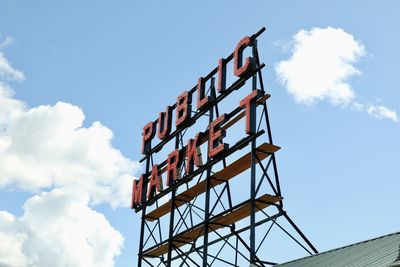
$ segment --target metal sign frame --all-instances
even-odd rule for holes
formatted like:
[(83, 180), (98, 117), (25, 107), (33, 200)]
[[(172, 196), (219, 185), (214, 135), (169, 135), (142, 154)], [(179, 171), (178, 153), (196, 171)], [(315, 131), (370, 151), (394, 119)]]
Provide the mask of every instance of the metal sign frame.
[[(131, 207), (141, 214), (139, 249), (137, 266), (239, 266), (239, 258), (252, 266), (263, 266), (277, 264), (262, 258), (259, 252), (274, 225), (310, 254), (318, 252), (289, 216), (284, 208), (275, 154), (281, 148), (274, 146), (266, 101), (270, 96), (265, 90), (261, 71), (265, 65), (260, 62), (256, 39), (266, 30), (263, 28), (249, 38), (251, 51), (250, 68), (228, 87), (218, 92), (215, 87), (215, 76), (221, 70), (221, 66), (214, 69), (198, 83), (209, 81), (210, 87), (201, 97), (209, 97), (207, 107), (198, 110), (184, 122), (184, 126), (176, 129), (155, 146), (148, 144), (146, 156), (140, 161), (145, 163), (146, 168), (140, 184), (134, 180), (134, 186), (140, 186), (140, 196), (133, 195), (137, 203)], [(219, 126), (224, 131), (243, 118), (247, 118), (247, 136), (213, 157), (207, 152), (207, 160), (195, 169), (170, 184), (170, 186), (157, 194), (149, 193), (150, 198), (145, 197), (154, 168), (160, 173), (166, 171), (167, 160), (158, 165), (154, 164), (153, 155), (161, 150), (166, 143), (175, 140), (175, 150), (183, 151), (189, 148), (182, 143), (187, 128), (193, 126), (200, 117), (208, 116), (210, 126), (216, 118), (220, 118), (219, 105), (227, 96), (241, 87), (250, 80), (254, 100), (245, 103), (224, 116), (224, 120)], [(249, 198), (243, 202), (235, 205), (235, 194), (230, 187), (230, 180), (244, 171), (250, 169)], [(231, 163), (227, 163), (227, 158), (245, 148), (249, 148), (250, 152)], [(278, 222), (278, 218), (285, 219), (297, 235), (292, 234)], [(265, 233), (256, 232), (256, 228), (269, 223), (271, 225)], [(209, 134), (203, 133), (198, 139), (199, 144), (206, 143)], [(237, 222), (249, 217), (248, 224), (239, 228)], [(197, 196), (205, 194), (204, 203), (200, 205), (196, 202)], [(161, 217), (169, 215), (168, 227), (161, 223)], [(217, 244), (221, 244), (218, 250), (211, 254), (209, 247)], [(225, 64), (236, 58), (233, 52), (224, 60)], [(227, 247), (231, 250), (229, 259), (224, 258), (224, 251)], [(223, 168), (215, 172), (212, 167), (222, 163)], [(222, 88), (223, 77), (218, 77), (218, 89)], [(189, 94), (199, 92), (198, 86), (190, 89)], [(193, 222), (193, 216), (201, 217), (202, 221), (198, 223)], [(161, 199), (167, 195), (171, 198), (165, 203), (161, 203)], [(264, 210), (268, 207), (274, 207), (272, 215)], [(186, 185), (186, 191), (178, 193), (178, 188)], [(161, 233), (168, 233), (168, 238), (163, 238)], [(183, 173), (186, 167), (184, 163), (180, 168)], [(255, 114), (261, 111), (258, 122)], [(189, 182), (196, 180), (193, 186), (189, 187)], [(257, 146), (258, 140), (267, 141)], [(238, 62), (239, 66), (244, 66), (245, 62)], [(273, 194), (262, 194), (264, 190)], [(262, 236), (257, 242), (256, 235)], [(170, 109), (177, 109), (174, 104)], [(209, 238), (212, 232), (214, 238)], [(246, 232), (246, 239), (242, 236)], [(261, 171), (258, 175), (256, 169)], [(215, 191), (218, 186), (219, 192)]]

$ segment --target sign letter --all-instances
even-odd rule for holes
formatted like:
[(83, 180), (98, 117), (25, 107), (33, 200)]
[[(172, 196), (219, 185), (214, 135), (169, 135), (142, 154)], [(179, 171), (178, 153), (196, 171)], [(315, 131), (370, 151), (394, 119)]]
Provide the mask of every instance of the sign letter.
[(158, 174), (158, 165), (156, 164), (155, 166), (154, 164), (151, 173), (151, 174), (148, 185), (147, 198), (148, 200), (152, 198), (155, 194), (157, 191), (158, 193), (161, 192), (163, 190), (162, 185), (162, 180), (161, 175)]
[(197, 168), (198, 167), (203, 164), (202, 161), (200, 147), (198, 146), (200, 142), (200, 133), (198, 133), (193, 141), (193, 139), (189, 139), (186, 149), (186, 164), (185, 166), (186, 170), (186, 174), (187, 174), (193, 171), (194, 167), (194, 164)]
[(217, 89), (219, 93), (222, 93), (226, 88), (226, 64), (225, 59), (221, 58), (223, 59), (219, 59), (218, 66), (218, 80)]
[(189, 92), (185, 91), (179, 97), (178, 95), (176, 106), (176, 127), (178, 127), (189, 119), (191, 115), (191, 95)]
[(144, 126), (142, 134), (143, 138), (142, 145), (142, 154), (147, 154), (150, 149), (151, 139), (154, 138), (155, 134), (155, 126), (156, 126), (154, 122), (150, 122)]
[(158, 123), (158, 133), (157, 131), (158, 137), (159, 139), (163, 140), (169, 136), (171, 129), (172, 115), (171, 117), (172, 111), (171, 106), (167, 106), (166, 111), (159, 114)]
[(240, 102), (240, 107), (245, 108), (246, 122), (246, 129), (245, 129), (247, 134), (254, 133), (255, 133), (256, 121), (256, 113), (255, 115), (256, 107), (256, 100), (262, 95), (262, 91), (258, 90), (253, 90), (249, 95), (242, 100)]
[(212, 158), (216, 156), (229, 147), (228, 144), (223, 143), (222, 140), (224, 136), (225, 138), (225, 130), (219, 128), (221, 123), (225, 122), (225, 114), (221, 115), (217, 119), (210, 123), (209, 130), (209, 156)]
[(172, 184), (171, 178), (174, 181), (180, 178), (180, 167), (181, 163), (180, 159), (179, 150), (175, 150), (168, 155), (167, 164), (167, 176), (166, 185), (169, 186)]
[(205, 81), (204, 77), (200, 77), (198, 80), (197, 89), (197, 108), (198, 110), (206, 108), (209, 103), (210, 97), (205, 95), (206, 94), (205, 89)]
[(142, 174), (139, 180), (133, 180), (132, 197), (131, 204), (131, 208), (133, 208), (138, 205), (141, 204), (142, 200), (142, 194), (143, 180), (143, 176)]
[(238, 43), (234, 52), (234, 75), (238, 77), (241, 77), (249, 71), (251, 67), (252, 58), (250, 57), (246, 58), (246, 61), (243, 65), (243, 51), (247, 46), (252, 45), (250, 37), (246, 36)]

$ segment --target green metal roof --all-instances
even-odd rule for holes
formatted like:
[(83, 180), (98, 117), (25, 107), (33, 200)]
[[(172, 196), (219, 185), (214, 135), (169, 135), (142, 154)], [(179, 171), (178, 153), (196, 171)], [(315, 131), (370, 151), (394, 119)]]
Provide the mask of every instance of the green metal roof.
[(332, 250), (296, 260), (278, 265), (278, 266), (291, 267), (291, 266), (300, 267), (305, 266), (310, 267), (314, 266), (323, 267), (325, 266), (334, 267), (344, 266), (349, 267), (389, 267), (400, 266), (400, 232), (391, 234), (362, 242)]

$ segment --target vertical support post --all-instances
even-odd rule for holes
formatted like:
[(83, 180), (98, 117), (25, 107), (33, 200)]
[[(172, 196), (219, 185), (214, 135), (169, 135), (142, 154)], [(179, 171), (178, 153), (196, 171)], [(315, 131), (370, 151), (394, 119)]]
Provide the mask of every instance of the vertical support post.
[[(173, 189), (171, 193), (171, 203), (170, 222), (169, 227), (168, 246), (167, 263), (167, 267), (171, 267), (171, 262), (173, 246), (173, 238), (172, 240), (173, 235), (174, 225), (175, 201), (176, 189)], [(176, 137), (175, 142), (175, 149), (179, 149), (180, 135), (179, 133)]]
[[(270, 145), (271, 144), (273, 144), (272, 134), (272, 130), (271, 130), (268, 112), (267, 106), (265, 102), (263, 104), (263, 109), (265, 114), (265, 118), (267, 130)], [(274, 171), (276, 187), (278, 192), (278, 195), (281, 196), (281, 192), (279, 178), (276, 161), (275, 154), (271, 154), (273, 166)], [(256, 61), (256, 65), (258, 66), (260, 65), (260, 61), (259, 56), (257, 45), (257, 40), (255, 40), (253, 44), (253, 57), (254, 55)], [(265, 92), (262, 74), (261, 70), (258, 72), (261, 89), (264, 93)], [(283, 209), (283, 201), (281, 200), (279, 202), (280, 204), (280, 208)]]
[[(207, 267), (208, 263), (208, 235), (209, 223), (210, 213), (209, 215), (210, 207), (210, 188), (211, 183), (210, 179), (212, 166), (207, 169), (206, 184), (205, 209), (205, 213), (204, 220), (205, 221), (204, 226), (203, 249), (203, 262), (202, 266)], [(214, 109), (215, 101), (210, 108), (209, 113), (209, 125), (211, 124), (214, 118)], [(213, 102), (215, 99), (215, 95), (214, 78), (211, 78), (211, 89), (210, 87), (212, 100)], [(209, 151), (210, 153), (210, 150), (208, 145), (207, 154), (207, 162), (211, 161), (210, 160)]]
[[(143, 255), (143, 247), (144, 235), (145, 227), (146, 219), (145, 221), (146, 210), (146, 206), (145, 204), (142, 210), (141, 223), (141, 228), (139, 245), (138, 262), (138, 267), (142, 267)], [(146, 197), (147, 187), (148, 177), (144, 175), (144, 179), (142, 187), (142, 200), (141, 198), (142, 203), (145, 203)], [(148, 174), (150, 169), (150, 155), (148, 155), (146, 161), (146, 174)]]
[[(257, 161), (255, 153), (256, 149), (256, 138), (251, 143), (251, 178), (250, 191), (251, 203), (250, 226), (250, 263), (255, 263), (256, 257), (255, 253), (256, 251), (255, 223), (256, 203), (255, 204), (256, 194), (256, 165)], [(256, 104), (254, 101), (250, 106), (250, 131), (255, 134), (256, 131)], [(257, 76), (255, 73), (252, 78), (252, 91), (257, 90)], [(254, 46), (253, 48), (253, 57), (254, 55)]]

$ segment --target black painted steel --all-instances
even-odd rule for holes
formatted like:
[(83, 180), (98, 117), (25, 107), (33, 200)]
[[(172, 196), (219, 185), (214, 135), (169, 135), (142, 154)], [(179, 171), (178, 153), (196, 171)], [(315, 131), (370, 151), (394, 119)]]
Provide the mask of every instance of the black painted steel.
[[(250, 134), (214, 158), (210, 158), (207, 152), (207, 161), (191, 173), (182, 177), (152, 199), (146, 202), (147, 183), (153, 162), (153, 154), (158, 153), (167, 143), (175, 138), (175, 148), (184, 150), (183, 139), (186, 132), (185, 128), (192, 126), (202, 117), (207, 116), (210, 123), (219, 116), (219, 105), (222, 100), (241, 87), (251, 78), (251, 90), (260, 90), (266, 95), (261, 70), (265, 65), (260, 62), (256, 39), (266, 28), (262, 28), (258, 33), (251, 35), (253, 64), (252, 70), (235, 82), (223, 92), (216, 95), (214, 84), (214, 77), (217, 73), (217, 67), (204, 77), (211, 84), (208, 93), (211, 97), (212, 101), (209, 108), (194, 112), (183, 128), (176, 129), (169, 137), (151, 148), (149, 154), (140, 161), (146, 161), (146, 169), (143, 186), (142, 205), (135, 208), (136, 212), (142, 211), (141, 221), (138, 260), (137, 266), (141, 267), (150, 266), (239, 266), (244, 261), (255, 266), (275, 265), (276, 263), (265, 257), (266, 253), (262, 251), (262, 245), (267, 242), (271, 229), (275, 226), (282, 230), (283, 234), (287, 235), (306, 251), (310, 253), (317, 253), (317, 250), (283, 209), (283, 203), (275, 154), (268, 152), (257, 150), (257, 139), (265, 139), (269, 144), (273, 145), (272, 134), (267, 106), (264, 100), (258, 107), (255, 103), (250, 107), (255, 116), (258, 108), (260, 117), (254, 116), (250, 123), (253, 134)], [(249, 198), (237, 204), (237, 192), (232, 192), (229, 179), (219, 185), (219, 193), (212, 184), (213, 166), (222, 162), (223, 168), (227, 166), (226, 161), (228, 157), (245, 148), (249, 149), (251, 158), (249, 183)], [(193, 180), (199, 182), (206, 180), (206, 187), (204, 201), (200, 204), (197, 196), (178, 207), (177, 189), (185, 185), (189, 190), (189, 183)], [(162, 218), (153, 218), (153, 220), (146, 220), (147, 211), (154, 205), (159, 208), (159, 201), (169, 194), (172, 207), (164, 220), (168, 220), (168, 228), (161, 223)], [(241, 221), (241, 228), (237, 229), (236, 221), (230, 224), (217, 224), (216, 219), (233, 213), (246, 205), (250, 205), (249, 216)], [(272, 194), (281, 198), (275, 203), (263, 203), (257, 198), (264, 194)], [(278, 223), (278, 219), (286, 220), (299, 239)], [(243, 109), (239, 107), (226, 114), (228, 120), (238, 115)], [(184, 234), (191, 233), (199, 228), (204, 229), (191, 238), (184, 239)], [(259, 153), (266, 153), (269, 158), (265, 165), (260, 158)], [(267, 231), (257, 232), (258, 227), (269, 224)], [(224, 252), (233, 250), (234, 257), (227, 258)], [(167, 245), (167, 251), (158, 253), (153, 252)], [(270, 205), (271, 215), (261, 208)], [(160, 170), (166, 166), (166, 160), (158, 165)], [(229, 61), (233, 60), (233, 52), (225, 59)], [(189, 91), (193, 94), (196, 90), (196, 86)], [(216, 249), (209, 248), (219, 245)], [(167, 233), (168, 238), (162, 238)], [(201, 221), (196, 223), (195, 218)], [(216, 230), (212, 228), (219, 226)]]

